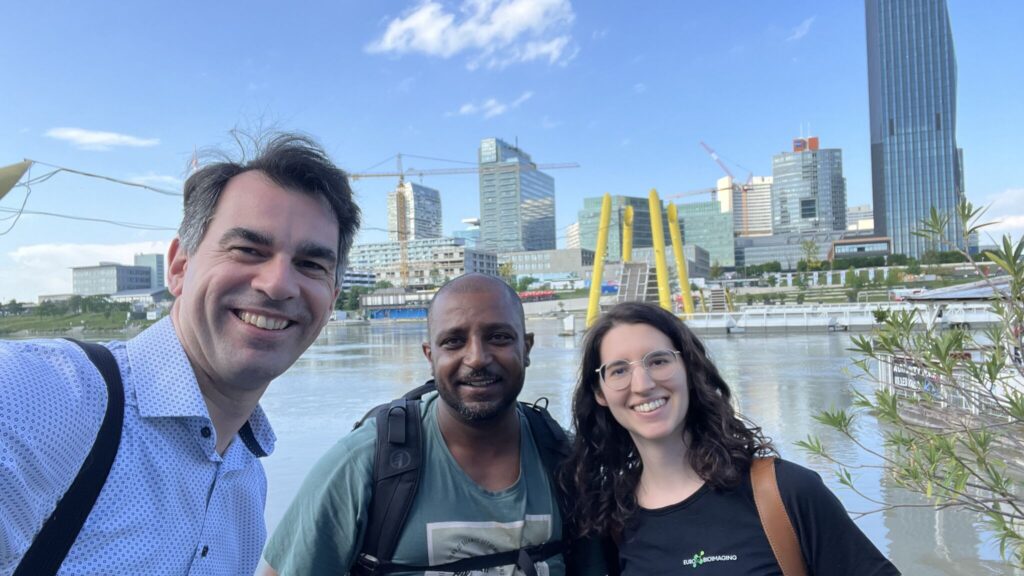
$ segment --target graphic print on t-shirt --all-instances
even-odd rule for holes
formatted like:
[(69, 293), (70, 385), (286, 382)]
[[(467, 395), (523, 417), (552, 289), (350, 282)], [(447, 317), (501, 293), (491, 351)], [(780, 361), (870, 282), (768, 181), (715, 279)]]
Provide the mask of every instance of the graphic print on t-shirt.
[[(448, 563), (467, 558), (518, 549), (524, 547), (542, 544), (550, 538), (552, 533), (552, 515), (526, 515), (525, 520), (505, 523), (495, 522), (439, 522), (427, 524), (427, 543), (429, 563), (433, 565)], [(517, 572), (514, 566), (505, 566), (495, 568), (459, 573), (459, 576), (514, 576)], [(549, 576), (549, 570), (546, 561), (535, 564), (539, 576)], [(427, 571), (423, 576), (451, 576), (453, 572)]]
[(699, 552), (694, 554), (690, 557), (683, 560), (682, 565), (686, 567), (698, 568), (699, 567), (706, 563), (715, 562), (734, 562), (738, 560), (738, 556), (735, 554), (725, 554), (707, 555), (704, 550), (700, 550)]

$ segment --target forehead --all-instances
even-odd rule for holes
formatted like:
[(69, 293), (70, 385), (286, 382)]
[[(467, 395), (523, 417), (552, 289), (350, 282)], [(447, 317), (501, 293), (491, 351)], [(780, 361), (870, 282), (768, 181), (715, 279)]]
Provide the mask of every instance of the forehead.
[(510, 325), (519, 330), (522, 323), (518, 303), (513, 300), (502, 287), (487, 283), (481, 283), (462, 287), (454, 287), (439, 294), (431, 310), (430, 327), (431, 334), (443, 331), (460, 330), (502, 325)]
[(647, 324), (617, 324), (607, 332), (601, 342), (600, 349), (601, 361), (604, 363), (617, 360), (638, 360), (653, 350), (666, 349), (672, 350), (674, 346), (670, 338), (659, 330)]
[(332, 249), (337, 246), (339, 235), (338, 226), (332, 210), (326, 200), (319, 196), (287, 189), (277, 184), (260, 171), (247, 171), (230, 179), (221, 194), (216, 205), (207, 238), (217, 241), (220, 234), (209, 232), (220, 231), (241, 227), (267, 233), (277, 240), (285, 242), (321, 244)]

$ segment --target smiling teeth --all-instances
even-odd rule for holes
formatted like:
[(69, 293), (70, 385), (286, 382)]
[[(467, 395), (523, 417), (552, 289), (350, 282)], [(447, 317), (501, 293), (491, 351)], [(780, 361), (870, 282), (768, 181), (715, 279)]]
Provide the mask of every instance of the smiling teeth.
[(667, 399), (662, 398), (645, 403), (634, 407), (633, 410), (643, 413), (647, 413), (652, 411), (666, 404), (667, 403)]
[(248, 312), (239, 312), (238, 316), (242, 321), (260, 328), (270, 330), (281, 330), (288, 326), (289, 322), (288, 320), (279, 320)]
[(473, 387), (484, 387), (492, 384), (497, 381), (494, 379), (487, 380), (473, 381), (469, 381), (463, 382), (467, 385)]

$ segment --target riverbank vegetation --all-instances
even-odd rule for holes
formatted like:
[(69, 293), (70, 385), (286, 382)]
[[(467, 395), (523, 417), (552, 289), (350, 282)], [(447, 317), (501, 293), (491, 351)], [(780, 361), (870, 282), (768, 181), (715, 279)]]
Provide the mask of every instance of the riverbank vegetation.
[[(861, 357), (855, 362), (859, 375), (877, 385), (872, 395), (857, 394), (851, 410), (833, 408), (816, 415), (818, 421), (850, 438), (879, 462), (878, 467), (899, 486), (927, 497), (937, 509), (960, 509), (974, 512), (982, 516), (1008, 562), (1024, 569), (1024, 495), (1021, 490), (1024, 462), (1024, 237), (1015, 242), (1005, 235), (997, 248), (982, 255), (978, 261), (964, 250), (959, 254), (985, 278), (992, 292), (991, 303), (1002, 322), (984, 331), (942, 330), (939, 325), (916, 331), (916, 312), (892, 312), (870, 336), (853, 337), (854, 349)], [(838, 481), (871, 500), (857, 489), (855, 475), (859, 466), (847, 465), (814, 435), (798, 444), (812, 455), (835, 462)], [(881, 423), (885, 449), (876, 451), (859, 441), (859, 418), (868, 411)], [(986, 225), (977, 223), (983, 212), (964, 200), (955, 215), (963, 224), (964, 240)], [(931, 217), (923, 223), (919, 235), (941, 243), (950, 217), (933, 211)], [(879, 511), (898, 506), (875, 501)], [(894, 377), (898, 365), (901, 377)]]

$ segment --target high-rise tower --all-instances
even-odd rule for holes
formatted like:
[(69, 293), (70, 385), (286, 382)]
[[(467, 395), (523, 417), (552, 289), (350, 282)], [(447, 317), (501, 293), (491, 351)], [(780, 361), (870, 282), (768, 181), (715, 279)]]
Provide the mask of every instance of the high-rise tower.
[[(912, 233), (933, 208), (954, 216), (957, 203), (964, 193), (963, 156), (956, 139), (956, 91), (957, 75), (953, 40), (946, 0), (866, 0), (866, 17), (874, 222), (876, 234), (890, 236), (893, 242), (893, 252), (920, 258), (927, 250), (947, 250), (947, 246), (933, 245)], [(952, 217), (945, 235), (947, 240), (961, 246), (961, 225)]]
[[(388, 196), (388, 236), (390, 241), (438, 238), (442, 237), (442, 212), (439, 192), (435, 189), (409, 182), (402, 182)], [(401, 239), (403, 231), (406, 237)]]
[(480, 203), (480, 248), (496, 252), (503, 252), (556, 249), (554, 178), (538, 170), (529, 155), (497, 138), (482, 139), (479, 151), (480, 183), (479, 189)]
[(817, 137), (794, 139), (793, 152), (783, 152), (773, 157), (773, 177), (771, 186), (772, 224), (773, 234), (808, 233), (844, 230), (846, 226), (846, 188), (842, 164), (842, 151), (838, 149), (820, 149)]

